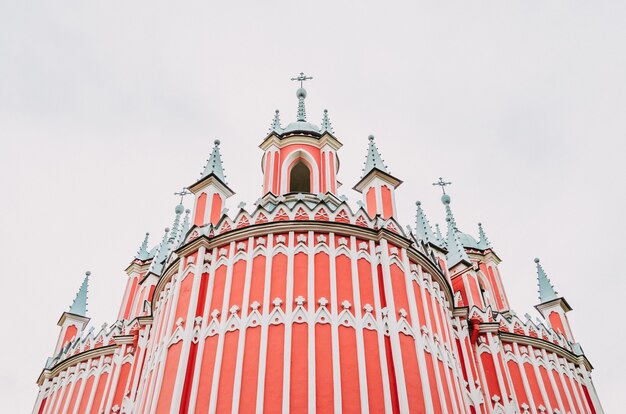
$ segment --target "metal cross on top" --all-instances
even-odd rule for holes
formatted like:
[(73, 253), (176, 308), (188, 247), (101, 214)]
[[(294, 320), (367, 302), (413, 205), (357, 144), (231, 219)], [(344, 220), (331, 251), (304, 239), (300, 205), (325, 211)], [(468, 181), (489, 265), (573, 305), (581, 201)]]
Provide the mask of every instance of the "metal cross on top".
[(438, 181), (434, 183), (431, 184), (434, 186), (440, 186), (442, 190), (444, 195), (446, 194), (445, 189), (445, 187), (452, 184), (451, 182), (445, 182), (442, 177), (439, 177)]
[(180, 204), (184, 203), (183, 202), (184, 197), (187, 195), (192, 194), (187, 188), (183, 188), (180, 192), (175, 192), (174, 195), (177, 195), (181, 197)]
[(312, 77), (308, 77), (303, 73), (305, 72), (301, 72), (299, 76), (294, 78), (291, 78), (292, 81), (300, 81), (301, 83), (301, 89), (303, 86), (303, 82), (307, 80), (311, 80), (314, 78)]

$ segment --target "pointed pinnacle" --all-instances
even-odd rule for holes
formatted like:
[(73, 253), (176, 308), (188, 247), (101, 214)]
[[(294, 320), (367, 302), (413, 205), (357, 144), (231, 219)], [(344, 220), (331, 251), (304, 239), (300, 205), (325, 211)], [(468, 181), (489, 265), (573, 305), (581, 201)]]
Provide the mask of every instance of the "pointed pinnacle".
[(135, 257), (137, 259), (143, 261), (147, 260), (149, 257), (148, 244), (149, 234), (150, 233), (146, 232), (145, 237)]
[(221, 159), (221, 155), (219, 150), (220, 140), (216, 139), (214, 142), (214, 147), (203, 172), (201, 177), (205, 177), (211, 174), (213, 174), (226, 185), (227, 183), (224, 173), (223, 164)]
[(544, 303), (558, 298), (557, 293), (550, 281), (547, 275), (541, 266), (539, 258), (535, 258), (534, 261), (536, 263), (538, 284), (538, 289), (540, 303)]
[(321, 128), (321, 132), (329, 132), (334, 135), (334, 129), (333, 131), (332, 125), (329, 118), (328, 111), (324, 108), (323, 117)]
[(178, 247), (184, 240), (186, 235), (189, 230), (190, 226), (190, 219), (189, 221), (190, 210), (186, 208), (185, 212), (185, 216), (181, 227), (181, 231), (179, 232), (179, 236), (176, 244), (177, 244)]
[(275, 114), (272, 122), (270, 128), (270, 132), (274, 131), (275, 132), (279, 133), (283, 130), (282, 129), (280, 122), (280, 120), (279, 109), (275, 110)]
[(87, 312), (87, 299), (89, 278), (92, 272), (88, 271), (85, 273), (85, 277), (69, 310), (69, 313), (75, 314), (81, 316), (86, 316)]
[(490, 248), (491, 244), (483, 228), (481, 223), (478, 223), (479, 231), (479, 239), (478, 244), (480, 248), (485, 249)]
[(368, 146), (368, 150), (362, 177), (364, 177), (371, 171), (376, 168), (386, 173), (390, 173), (389, 172), (383, 161), (377, 148), (374, 142), (374, 136), (370, 135), (368, 138), (369, 142)]
[(445, 219), (448, 223), (448, 229), (447, 238), (446, 242), (448, 251), (447, 258), (449, 269), (458, 263), (463, 260), (470, 262), (469, 258), (459, 238), (457, 229), (453, 225), (449, 216)]
[(426, 216), (421, 207), (421, 202), (417, 200), (416, 205), (416, 232), (418, 237), (425, 242), (434, 242), (435, 236), (430, 225)]

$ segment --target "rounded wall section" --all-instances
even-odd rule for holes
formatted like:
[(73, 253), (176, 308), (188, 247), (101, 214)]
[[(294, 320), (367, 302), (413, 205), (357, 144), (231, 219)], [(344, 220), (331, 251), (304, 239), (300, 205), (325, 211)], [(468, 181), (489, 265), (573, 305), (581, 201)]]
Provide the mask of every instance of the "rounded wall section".
[(462, 402), (459, 365), (455, 358), (450, 324), (451, 312), (444, 290), (418, 262), (410, 258), (407, 250), (384, 239), (377, 241), (333, 231), (292, 231), (241, 237), (198, 253), (191, 264), (186, 256), (180, 257), (176, 272), (164, 285), (154, 306), (153, 341), (163, 345), (153, 347), (146, 358), (153, 364), (144, 395), (151, 401), (141, 406), (202, 412), (264, 411), (291, 410), (299, 412), (334, 411), (353, 412), (372, 411), (417, 412), (427, 410), (461, 411)]

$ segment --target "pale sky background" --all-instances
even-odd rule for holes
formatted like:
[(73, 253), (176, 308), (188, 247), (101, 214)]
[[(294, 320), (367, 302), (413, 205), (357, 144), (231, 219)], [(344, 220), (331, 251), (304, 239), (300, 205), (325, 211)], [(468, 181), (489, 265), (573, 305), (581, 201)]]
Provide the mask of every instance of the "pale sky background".
[(89, 314), (95, 327), (115, 319), (125, 282), (125, 269), (148, 230), (155, 244), (172, 221), (177, 200), (171, 193), (197, 180), (216, 137), (222, 140), (222, 152), (229, 183), (237, 194), (228, 201), (232, 212), (240, 201), (251, 203), (261, 194), (260, 144), (277, 107), (285, 124), (296, 119), (295, 83), (288, 80), (302, 70), (316, 78), (308, 84), (307, 119), (319, 124), (323, 108), (328, 108), (336, 134), (345, 146), (340, 152), (342, 191), (354, 206), (358, 197), (351, 189), (360, 176), (370, 132), (377, 137), (377, 144), (392, 173), (404, 181), (397, 194), (400, 222), (413, 225), (415, 200), (421, 200), (431, 222), (445, 223), (439, 190), (430, 184), (440, 175), (451, 181), (452, 207), (461, 230), (475, 234), (480, 220), (502, 261), (501, 269), (512, 306), (521, 316), (537, 303), (534, 257), (539, 256), (553, 284), (575, 309), (569, 314), (575, 334), (595, 368), (593, 378), (607, 413), (623, 412), (625, 388), (623, 349), (626, 335), (623, 323), (624, 279), (626, 107), (626, 2), (537, 1), (383, 2), (236, 2), (237, 7), (205, 2), (123, 1), (89, 2), (0, 0), (0, 238), (2, 339), (0, 343), (0, 412), (30, 412), (36, 396), (35, 382), (58, 337), (57, 319), (70, 305), (87, 269), (93, 273), (89, 297)]

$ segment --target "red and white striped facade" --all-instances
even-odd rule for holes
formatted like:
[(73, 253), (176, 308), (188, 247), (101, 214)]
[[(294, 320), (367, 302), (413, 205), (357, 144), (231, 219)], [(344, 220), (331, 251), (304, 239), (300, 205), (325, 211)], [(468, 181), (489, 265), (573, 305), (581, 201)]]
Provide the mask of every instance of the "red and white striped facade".
[(498, 267), (500, 260), (491, 248), (463, 247), (467, 259), (451, 264), (446, 246), (403, 229), (396, 220), (395, 191), (401, 183), (374, 159), (355, 189), (364, 195), (358, 210), (337, 194), (338, 151), (341, 145), (329, 126), (319, 128), (300, 120), (284, 128), (275, 125), (261, 145), (264, 193), (251, 210), (241, 204), (234, 214), (225, 214), (226, 199), (234, 194), (222, 174), (218, 142), (211, 158), (202, 178), (188, 188), (195, 196), (189, 229), (175, 223), (176, 239), (166, 237), (151, 253), (137, 256), (127, 269), (128, 281), (116, 323), (98, 330), (85, 331), (89, 318), (66, 311), (60, 320), (61, 332), (55, 352), (38, 379), (39, 391), (33, 413), (288, 413), (318, 412), (373, 413), (603, 413), (590, 376), (591, 365), (573, 338), (566, 314), (571, 308), (562, 297), (537, 305), (545, 319), (540, 322), (518, 317), (510, 309)]

